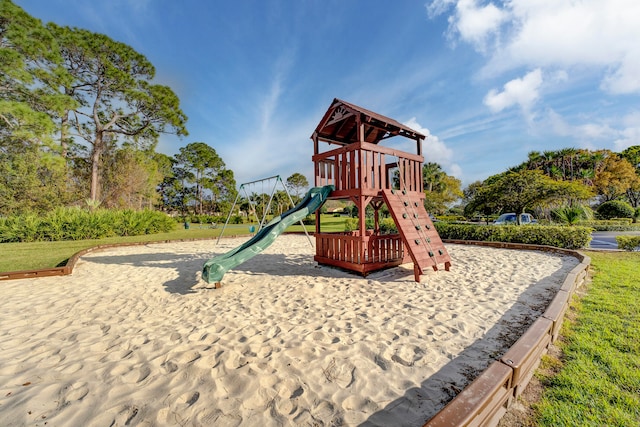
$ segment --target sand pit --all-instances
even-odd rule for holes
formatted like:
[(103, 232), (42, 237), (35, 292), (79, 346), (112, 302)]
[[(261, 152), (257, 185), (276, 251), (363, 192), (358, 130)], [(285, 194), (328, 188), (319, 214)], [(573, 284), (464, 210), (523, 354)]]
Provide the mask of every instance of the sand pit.
[(413, 281), (412, 265), (380, 271), (365, 278), (313, 263), (313, 250), (305, 236), (281, 236), (268, 250), (226, 274), (221, 290), (208, 289), (198, 276), (204, 261), (245, 241), (241, 239), (176, 243), (117, 248), (88, 254), (79, 261), (72, 276), (8, 281), (0, 284), (0, 418), (3, 426), (159, 426), (170, 425), (193, 426), (286, 426), (375, 425), (420, 426), (512, 344), (540, 313), (578, 260), (555, 254), (447, 244), (453, 263), (451, 271), (431, 272), (419, 284)]

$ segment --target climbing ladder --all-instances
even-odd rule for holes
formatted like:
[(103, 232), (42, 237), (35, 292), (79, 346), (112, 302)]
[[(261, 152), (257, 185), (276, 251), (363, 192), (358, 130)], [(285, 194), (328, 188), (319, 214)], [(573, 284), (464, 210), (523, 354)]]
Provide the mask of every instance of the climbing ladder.
[(426, 268), (431, 267), (437, 272), (439, 264), (444, 264), (445, 271), (449, 271), (451, 263), (450, 257), (422, 202), (421, 193), (402, 190), (394, 190), (386, 189), (381, 191), (385, 202), (397, 226), (403, 240), (405, 248), (409, 253), (414, 265), (414, 276), (416, 281), (420, 282), (420, 275), (425, 274)]

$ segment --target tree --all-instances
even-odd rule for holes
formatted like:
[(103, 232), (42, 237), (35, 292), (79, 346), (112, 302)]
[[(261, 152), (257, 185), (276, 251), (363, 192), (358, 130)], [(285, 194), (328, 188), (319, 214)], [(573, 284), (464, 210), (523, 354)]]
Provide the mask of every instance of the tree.
[(454, 202), (464, 195), (461, 189), (461, 184), (460, 180), (445, 173), (439, 164), (428, 162), (423, 165), (422, 172), (423, 184), (425, 196), (425, 209), (429, 212), (440, 214), (444, 212), (450, 204)]
[(197, 209), (199, 213), (203, 213), (204, 202), (205, 198), (205, 190), (209, 190), (209, 194), (213, 197), (223, 194), (228, 197), (235, 196), (235, 179), (233, 179), (233, 172), (226, 169), (225, 164), (214, 149), (203, 142), (195, 142), (189, 144), (185, 147), (180, 148), (179, 153), (175, 156), (178, 173), (182, 178), (184, 184), (188, 183), (194, 185), (193, 193), (197, 204)]
[(300, 200), (302, 196), (306, 191), (309, 186), (308, 180), (305, 176), (301, 174), (296, 172), (287, 178), (286, 183), (287, 188), (292, 195), (296, 203)]
[[(636, 175), (640, 178), (640, 145), (636, 145), (628, 148), (621, 152), (621, 157), (627, 160), (635, 169)], [(638, 179), (632, 183), (626, 192), (626, 196), (632, 206), (636, 208), (640, 206), (640, 179)]]
[(476, 211), (480, 209), (489, 207), (507, 212), (512, 211), (517, 214), (524, 213), (526, 209), (533, 209), (546, 203), (570, 200), (587, 200), (592, 194), (588, 188), (576, 182), (556, 181), (545, 175), (539, 170), (526, 170), (510, 171), (488, 178), (482, 186), (477, 188), (469, 210)]
[(56, 115), (75, 104), (71, 98), (50, 89), (49, 83), (62, 78), (65, 74), (55, 39), (46, 29), (38, 19), (32, 17), (8, 0), (1, 0), (0, 5), (0, 137), (9, 136), (52, 148), (53, 121), (51, 117)]
[(0, 214), (25, 212), (30, 210), (47, 211), (68, 201), (69, 195), (65, 184), (64, 165), (52, 136), (56, 130), (52, 117), (62, 111), (65, 105), (73, 105), (72, 100), (48, 89), (47, 82), (63, 74), (59, 66), (61, 62), (54, 39), (38, 19), (32, 17), (8, 0), (1, 0), (0, 5), (0, 193)]
[(212, 201), (212, 212), (216, 212), (220, 214), (225, 214), (231, 209), (232, 201), (237, 196), (236, 182), (233, 171), (223, 167), (217, 171), (217, 174), (206, 180), (205, 188), (211, 189)]
[(640, 179), (636, 173), (635, 168), (625, 159), (614, 154), (607, 157), (604, 161), (601, 169), (597, 174), (594, 180), (594, 186), (598, 194), (604, 202), (617, 199), (624, 195), (628, 189), (637, 185)]
[[(51, 23), (47, 27), (57, 42), (65, 69), (71, 77), (55, 81), (60, 92), (73, 98), (77, 103), (75, 107), (66, 109), (61, 118), (61, 144), (66, 143), (66, 123), (74, 130), (70, 135), (83, 138), (90, 147), (91, 178), (89, 195), (92, 200), (99, 200), (99, 180), (102, 157), (109, 148), (109, 142), (125, 140), (138, 144), (140, 149), (151, 148), (161, 133), (175, 133), (179, 135), (187, 135), (185, 124), (187, 118), (179, 107), (179, 99), (169, 87), (150, 83), (155, 74), (155, 69), (146, 58), (127, 45), (113, 40), (107, 36), (75, 28), (61, 27)], [(118, 147), (115, 143), (110, 147)]]
[(464, 214), (467, 218), (472, 218), (477, 212), (485, 216), (487, 224), (489, 223), (489, 215), (499, 210), (497, 205), (494, 200), (488, 197), (488, 186), (485, 186), (483, 182), (479, 181), (475, 181), (468, 186), (463, 192)]
[(152, 151), (142, 151), (129, 146), (109, 152), (106, 157), (102, 175), (103, 199), (103, 205), (107, 207), (130, 208), (134, 209), (151, 208), (156, 202), (159, 197), (157, 187), (162, 181), (166, 172), (161, 169), (155, 155)]
[(289, 207), (291, 207), (291, 202), (286, 192), (282, 190), (278, 190), (273, 194), (272, 207), (272, 211), (274, 215), (280, 215)]

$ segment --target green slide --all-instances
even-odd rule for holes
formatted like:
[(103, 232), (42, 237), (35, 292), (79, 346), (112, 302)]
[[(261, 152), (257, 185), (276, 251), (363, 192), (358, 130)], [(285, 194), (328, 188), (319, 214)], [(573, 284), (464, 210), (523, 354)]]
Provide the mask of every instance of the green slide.
[(226, 272), (251, 258), (261, 252), (273, 243), (274, 240), (290, 226), (300, 221), (321, 207), (330, 193), (334, 190), (334, 186), (331, 185), (322, 187), (315, 187), (309, 190), (302, 201), (298, 205), (279, 216), (274, 218), (268, 223), (254, 236), (251, 239), (240, 246), (224, 254), (211, 259), (204, 264), (202, 278), (209, 283), (219, 283)]

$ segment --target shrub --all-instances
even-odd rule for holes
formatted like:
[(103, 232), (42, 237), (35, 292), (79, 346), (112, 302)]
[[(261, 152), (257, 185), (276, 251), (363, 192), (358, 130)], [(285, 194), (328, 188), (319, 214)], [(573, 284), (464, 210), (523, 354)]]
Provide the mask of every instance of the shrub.
[(345, 222), (345, 232), (349, 232), (354, 231), (358, 229), (359, 219), (357, 218), (347, 218)]
[(381, 220), (380, 219), (379, 227), (380, 225), (380, 230), (382, 234), (390, 234), (397, 233), (398, 231), (395, 223), (393, 219), (394, 218), (385, 218)]
[(551, 211), (552, 216), (556, 221), (566, 225), (574, 225), (578, 224), (582, 220), (587, 220), (592, 218), (592, 212), (589, 208), (582, 206), (564, 206)]
[(450, 222), (465, 221), (466, 219), (464, 216), (460, 215), (446, 214), (448, 215), (438, 215), (437, 218), (440, 221)]
[(635, 223), (631, 223), (630, 219), (627, 218), (623, 219), (602, 220), (586, 221), (581, 221), (579, 225), (593, 228), (596, 231), (640, 231), (640, 224)]
[(558, 226), (539, 226), (535, 225), (519, 226), (503, 226), (460, 224), (453, 224), (442, 222), (436, 222), (435, 225), (442, 239), (485, 241), (532, 244), (550, 246), (569, 249), (577, 249), (586, 247), (591, 239), (591, 228), (579, 226), (568, 227)]
[(175, 221), (164, 213), (153, 211), (113, 210), (99, 209), (88, 211), (77, 208), (59, 208), (42, 217), (30, 214), (6, 218), (0, 224), (0, 243), (7, 242), (20, 242), (95, 239), (113, 236), (125, 236), (147, 234), (170, 231), (175, 227)]
[(597, 212), (602, 219), (623, 218), (633, 218), (635, 212), (633, 207), (629, 203), (619, 200), (612, 200), (614, 201), (609, 201), (602, 204), (597, 208)]
[(243, 224), (244, 220), (242, 216), (239, 215), (235, 215), (230, 218), (230, 223), (233, 224)]
[(616, 240), (617, 242), (618, 248), (628, 251), (635, 251), (640, 250), (640, 236), (616, 236)]

